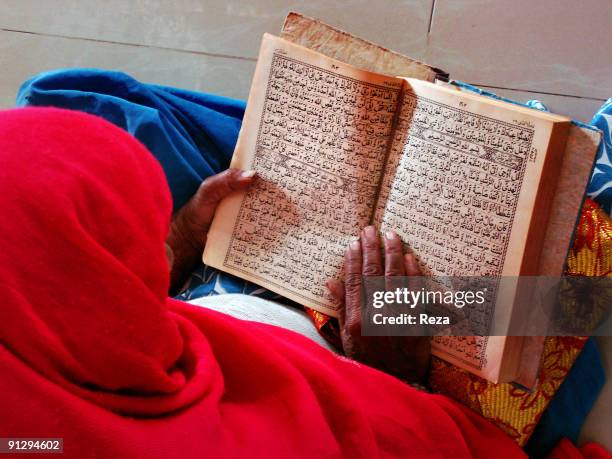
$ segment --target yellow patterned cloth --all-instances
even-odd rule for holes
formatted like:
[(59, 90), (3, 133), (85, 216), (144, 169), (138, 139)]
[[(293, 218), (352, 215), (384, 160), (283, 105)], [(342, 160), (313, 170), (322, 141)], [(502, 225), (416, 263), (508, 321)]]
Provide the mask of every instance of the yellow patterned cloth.
[(583, 207), (580, 221), (576, 231), (574, 243), (567, 260), (568, 267), (566, 271), (568, 275), (596, 276), (612, 276), (612, 220), (593, 200), (587, 199)]
[[(587, 338), (577, 337), (548, 337), (545, 342), (538, 387), (532, 392), (518, 388), (511, 384), (494, 384), (439, 359), (433, 357), (429, 383), (434, 392), (445, 394), (469, 407), (497, 425), (522, 446), (526, 443), (545, 409), (565, 378), (583, 346)], [(566, 274), (572, 276), (612, 276), (612, 219), (591, 200), (587, 199), (583, 207), (573, 246), (567, 260)]]

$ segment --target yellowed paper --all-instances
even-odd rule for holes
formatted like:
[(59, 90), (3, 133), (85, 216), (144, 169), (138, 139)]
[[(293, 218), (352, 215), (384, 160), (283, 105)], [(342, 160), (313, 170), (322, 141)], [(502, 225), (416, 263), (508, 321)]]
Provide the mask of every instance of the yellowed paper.
[(341, 278), (344, 252), (351, 238), (370, 222), (388, 147), (401, 84), (401, 80), (362, 71), (276, 37), (265, 35), (263, 41), (245, 117), (231, 167), (256, 170), (259, 177), (256, 185), (247, 193), (237, 194), (224, 201), (218, 209), (203, 259), (207, 264), (254, 282), (304, 305), (334, 316), (338, 314), (325, 288), (327, 278)]
[[(374, 222), (381, 230), (392, 229), (397, 231), (420, 262), (424, 274), (436, 277), (468, 276), (491, 277), (528, 275), (537, 263), (544, 234), (533, 229), (546, 227), (548, 210), (541, 201), (555, 189), (544, 183), (544, 165), (548, 165), (546, 173), (555, 178), (562, 159), (563, 149), (550, 148), (554, 129), (568, 128), (570, 122), (566, 118), (536, 113), (528, 109), (408, 78), (400, 108), (395, 134), (382, 184)], [(501, 365), (503, 355), (517, 356), (516, 349), (507, 348), (505, 337), (473, 337), (468, 345), (465, 339), (446, 337), (434, 339), (434, 353), (496, 381), (508, 367)], [(505, 282), (496, 295), (498, 299), (493, 314), (480, 320), (510, 325), (514, 295)], [(564, 138), (566, 134), (556, 133), (557, 137)]]
[[(588, 128), (572, 124), (569, 130), (560, 171), (551, 206), (551, 210), (542, 247), (537, 274), (543, 276), (557, 276), (563, 274), (565, 262), (577, 221), (587, 185), (590, 178), (598, 147), (601, 140), (601, 132)], [(440, 82), (437, 83), (462, 93), (466, 91), (457, 86)]]

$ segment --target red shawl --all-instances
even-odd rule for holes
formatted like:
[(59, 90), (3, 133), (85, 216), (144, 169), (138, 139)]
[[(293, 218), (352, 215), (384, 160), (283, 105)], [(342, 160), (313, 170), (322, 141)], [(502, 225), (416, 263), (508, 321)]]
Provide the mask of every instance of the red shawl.
[(502, 457), (522, 454), (520, 449), (496, 427), (444, 397), (422, 393), (385, 374), (334, 355), (303, 336), (278, 328), (239, 320), (167, 298), (168, 270), (164, 247), (172, 205), (162, 169), (142, 145), (121, 130), (93, 116), (63, 110), (32, 108), (0, 112), (0, 239), (2, 246), (0, 253), (0, 437), (64, 437), (64, 457), (371, 457)]

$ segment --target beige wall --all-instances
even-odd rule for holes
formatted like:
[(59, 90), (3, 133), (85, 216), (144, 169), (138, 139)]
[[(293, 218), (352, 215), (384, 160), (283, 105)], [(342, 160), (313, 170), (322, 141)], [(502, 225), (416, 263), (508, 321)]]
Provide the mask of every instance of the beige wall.
[(60, 67), (84, 66), (120, 69), (146, 81), (246, 98), (262, 32), (278, 32), (287, 11), (296, 10), (322, 19), (356, 34), (450, 71), (453, 77), (488, 88), (518, 100), (541, 98), (556, 111), (587, 121), (604, 99), (612, 95), (612, 28), (608, 26), (612, 13), (612, 1), (608, 0), (413, 0), (315, 0), (309, 1), (249, 0), (0, 0), (0, 107), (11, 107), (19, 82), (40, 71)]

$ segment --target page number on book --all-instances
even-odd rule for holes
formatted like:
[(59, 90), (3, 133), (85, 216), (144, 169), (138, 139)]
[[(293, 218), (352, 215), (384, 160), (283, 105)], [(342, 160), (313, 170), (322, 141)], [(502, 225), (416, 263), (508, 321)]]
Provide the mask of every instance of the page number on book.
[(537, 158), (538, 152), (537, 148), (532, 147), (529, 152), (529, 161), (533, 163), (536, 162)]

